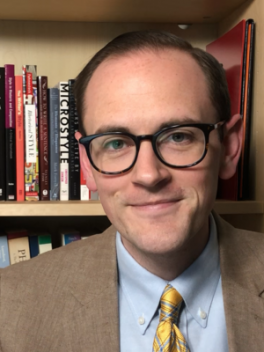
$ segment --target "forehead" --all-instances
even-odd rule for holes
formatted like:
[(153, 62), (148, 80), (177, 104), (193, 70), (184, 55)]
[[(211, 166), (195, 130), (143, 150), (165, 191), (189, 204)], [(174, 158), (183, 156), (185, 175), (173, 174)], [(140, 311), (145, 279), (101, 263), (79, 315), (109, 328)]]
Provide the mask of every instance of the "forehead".
[(206, 114), (214, 114), (209, 95), (206, 77), (197, 63), (188, 53), (176, 50), (163, 50), (153, 51), (148, 50), (133, 52), (125, 55), (108, 59), (97, 68), (92, 77), (85, 92), (84, 111), (84, 127), (88, 135), (92, 134), (105, 125), (111, 124), (131, 129), (131, 132), (144, 133), (152, 132), (148, 127), (155, 129), (166, 120), (179, 121), (193, 120), (199, 122), (212, 122), (212, 118), (206, 121)]

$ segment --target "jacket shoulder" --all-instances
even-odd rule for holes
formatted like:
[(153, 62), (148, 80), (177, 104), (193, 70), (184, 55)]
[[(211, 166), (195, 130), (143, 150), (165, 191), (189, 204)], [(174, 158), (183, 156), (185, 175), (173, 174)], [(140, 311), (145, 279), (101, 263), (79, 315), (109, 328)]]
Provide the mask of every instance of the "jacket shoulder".
[(1, 296), (5, 293), (11, 292), (15, 289), (20, 291), (21, 296), (24, 291), (35, 290), (37, 284), (41, 284), (52, 287), (59, 279), (63, 277), (68, 280), (79, 271), (88, 270), (87, 276), (92, 271), (104, 270), (108, 266), (115, 264), (115, 231), (112, 226), (103, 233), (91, 236), (84, 240), (80, 240), (69, 244), (63, 247), (58, 248), (40, 255), (27, 261), (12, 265), (0, 271)]

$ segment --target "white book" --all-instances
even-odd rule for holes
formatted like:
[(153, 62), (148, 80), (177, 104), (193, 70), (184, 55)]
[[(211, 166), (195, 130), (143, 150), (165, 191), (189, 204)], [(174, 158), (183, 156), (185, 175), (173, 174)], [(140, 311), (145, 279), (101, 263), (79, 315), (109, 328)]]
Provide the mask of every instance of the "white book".
[(25, 108), (25, 159), (26, 163), (36, 163), (37, 159), (36, 136), (36, 124), (35, 109), (35, 105), (31, 104), (29, 106), (29, 104), (24, 106)]
[(80, 185), (80, 200), (85, 201), (85, 200), (89, 200), (89, 190), (86, 185)]
[(40, 254), (47, 252), (51, 250), (52, 250), (52, 245), (51, 236), (48, 234), (42, 234), (38, 235), (39, 253)]
[(69, 86), (68, 82), (60, 82), (58, 88), (59, 88), (60, 102), (60, 200), (65, 201), (69, 200)]

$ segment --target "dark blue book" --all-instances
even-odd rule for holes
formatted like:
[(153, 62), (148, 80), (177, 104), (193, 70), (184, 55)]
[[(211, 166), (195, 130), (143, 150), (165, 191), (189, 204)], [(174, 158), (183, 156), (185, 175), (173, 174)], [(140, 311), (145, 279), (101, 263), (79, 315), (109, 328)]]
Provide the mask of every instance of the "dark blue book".
[(39, 246), (38, 239), (38, 235), (31, 235), (27, 238), (29, 238), (30, 257), (32, 258), (38, 256), (39, 252)]
[(48, 90), (49, 112), (49, 148), (50, 170), (50, 200), (60, 200), (60, 162), (59, 129), (60, 125), (59, 108), (60, 103), (59, 98), (59, 88), (51, 88)]

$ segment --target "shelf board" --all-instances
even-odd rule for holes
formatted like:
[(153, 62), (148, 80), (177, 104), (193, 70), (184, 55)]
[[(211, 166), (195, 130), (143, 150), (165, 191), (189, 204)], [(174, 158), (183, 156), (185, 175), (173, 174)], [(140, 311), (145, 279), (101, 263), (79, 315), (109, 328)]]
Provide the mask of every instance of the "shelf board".
[(0, 216), (40, 216), (46, 216), (50, 217), (55, 216), (98, 216), (105, 215), (105, 213), (100, 202), (98, 201), (44, 201), (34, 202), (34, 201), (23, 202), (0, 202)]
[[(0, 202), (0, 216), (8, 217), (37, 216), (45, 216), (49, 217), (58, 216), (104, 216), (105, 213), (100, 202), (96, 201), (55, 201), (43, 202)], [(238, 202), (226, 201), (216, 201), (214, 209), (218, 214), (263, 214), (263, 202), (257, 201), (242, 201)]]
[(77, 21), (100, 22), (119, 22), (168, 23), (216, 23), (222, 19), (228, 14), (247, 1), (244, 0), (223, 0), (219, 1), (213, 0), (187, 0), (183, 1), (159, 0), (97, 0), (56, 0), (58, 1), (50, 0), (41, 1), (31, 0), (9, 0), (1, 2), (1, 8), (0, 19), (11, 20), (56, 21)]

